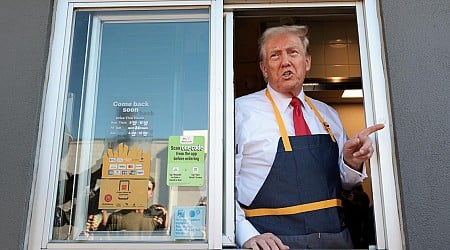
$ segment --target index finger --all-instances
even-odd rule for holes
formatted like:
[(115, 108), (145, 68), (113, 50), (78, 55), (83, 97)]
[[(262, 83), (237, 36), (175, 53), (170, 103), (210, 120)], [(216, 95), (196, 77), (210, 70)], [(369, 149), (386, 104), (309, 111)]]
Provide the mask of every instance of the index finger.
[(386, 126), (383, 124), (376, 124), (374, 125), (369, 127), (362, 130), (360, 134), (360, 135), (367, 136), (375, 132), (384, 128)]

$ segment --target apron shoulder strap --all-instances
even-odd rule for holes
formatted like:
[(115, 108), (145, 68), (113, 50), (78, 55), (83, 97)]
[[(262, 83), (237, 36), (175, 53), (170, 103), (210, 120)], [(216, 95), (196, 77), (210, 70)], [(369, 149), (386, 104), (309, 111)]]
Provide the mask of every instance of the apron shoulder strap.
[[(270, 101), (275, 114), (278, 125), (282, 139), (285, 150), (286, 151), (292, 151), (292, 147), (290, 141), (289, 142), (289, 137), (280, 113), (268, 89), (266, 87), (265, 94), (266, 96), (269, 100)], [(305, 100), (310, 108), (313, 110), (316, 116), (322, 124), (323, 127), (327, 132), (330, 136), (333, 142), (336, 142), (334, 135), (330, 128), (328, 123), (326, 122), (318, 111), (312, 103), (310, 99), (305, 95)]]
[(279, 111), (268, 89), (266, 89), (265, 93), (267, 97), (270, 101), (272, 105), (277, 121), (280, 132), (285, 150), (286, 151), (292, 151), (292, 149), (286, 129), (284, 123), (282, 119)]
[(312, 103), (310, 99), (305, 94), (305, 100), (310, 107), (314, 112), (317, 118), (318, 118), (322, 125), (325, 130), (330, 136), (333, 142), (336, 142), (334, 135), (331, 129), (330, 128), (329, 124), (325, 121), (320, 113)]

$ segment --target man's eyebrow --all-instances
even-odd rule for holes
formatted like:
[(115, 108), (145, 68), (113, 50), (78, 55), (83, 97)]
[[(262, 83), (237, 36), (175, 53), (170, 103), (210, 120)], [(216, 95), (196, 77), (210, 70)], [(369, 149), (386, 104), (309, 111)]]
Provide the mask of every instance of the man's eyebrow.
[(268, 51), (269, 53), (278, 52), (284, 50), (300, 50), (301, 52), (302, 48), (300, 46), (296, 45), (291, 45), (293, 46), (289, 46), (285, 48), (277, 48), (269, 49)]
[(270, 53), (282, 51), (281, 50), (280, 48), (272, 48), (274, 49), (270, 49), (268, 52)]

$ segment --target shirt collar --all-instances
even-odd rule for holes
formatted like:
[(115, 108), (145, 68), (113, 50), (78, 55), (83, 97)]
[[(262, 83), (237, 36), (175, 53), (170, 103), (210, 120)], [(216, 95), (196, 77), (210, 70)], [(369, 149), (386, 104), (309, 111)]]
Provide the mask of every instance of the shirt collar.
[[(292, 97), (288, 97), (278, 92), (271, 87), (270, 84), (267, 84), (267, 87), (270, 93), (280, 112), (282, 112), (286, 111), (289, 107)], [(303, 89), (303, 87), (300, 93), (299, 93), (297, 97), (299, 98), (302, 103), (303, 107), (306, 108), (307, 106), (305, 101), (305, 97)]]

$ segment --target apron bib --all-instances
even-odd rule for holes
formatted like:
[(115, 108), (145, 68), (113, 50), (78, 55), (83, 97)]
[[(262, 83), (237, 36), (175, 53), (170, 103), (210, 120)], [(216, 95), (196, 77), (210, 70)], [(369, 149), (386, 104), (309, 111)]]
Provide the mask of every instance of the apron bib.
[(340, 198), (341, 190), (341, 183), (338, 163), (339, 151), (333, 135), (329, 127), (307, 97), (304, 97), (329, 134), (320, 134), (304, 136), (288, 136), (285, 127), (278, 110), (267, 89), (266, 94), (273, 106), (282, 137), (280, 138), (274, 162), (266, 179), (255, 198), (249, 206), (242, 206), (247, 218), (260, 233), (270, 232), (278, 236), (286, 244), (293, 248), (331, 248), (335, 247), (342, 248), (352, 247), (351, 238), (344, 226), (342, 207)]

